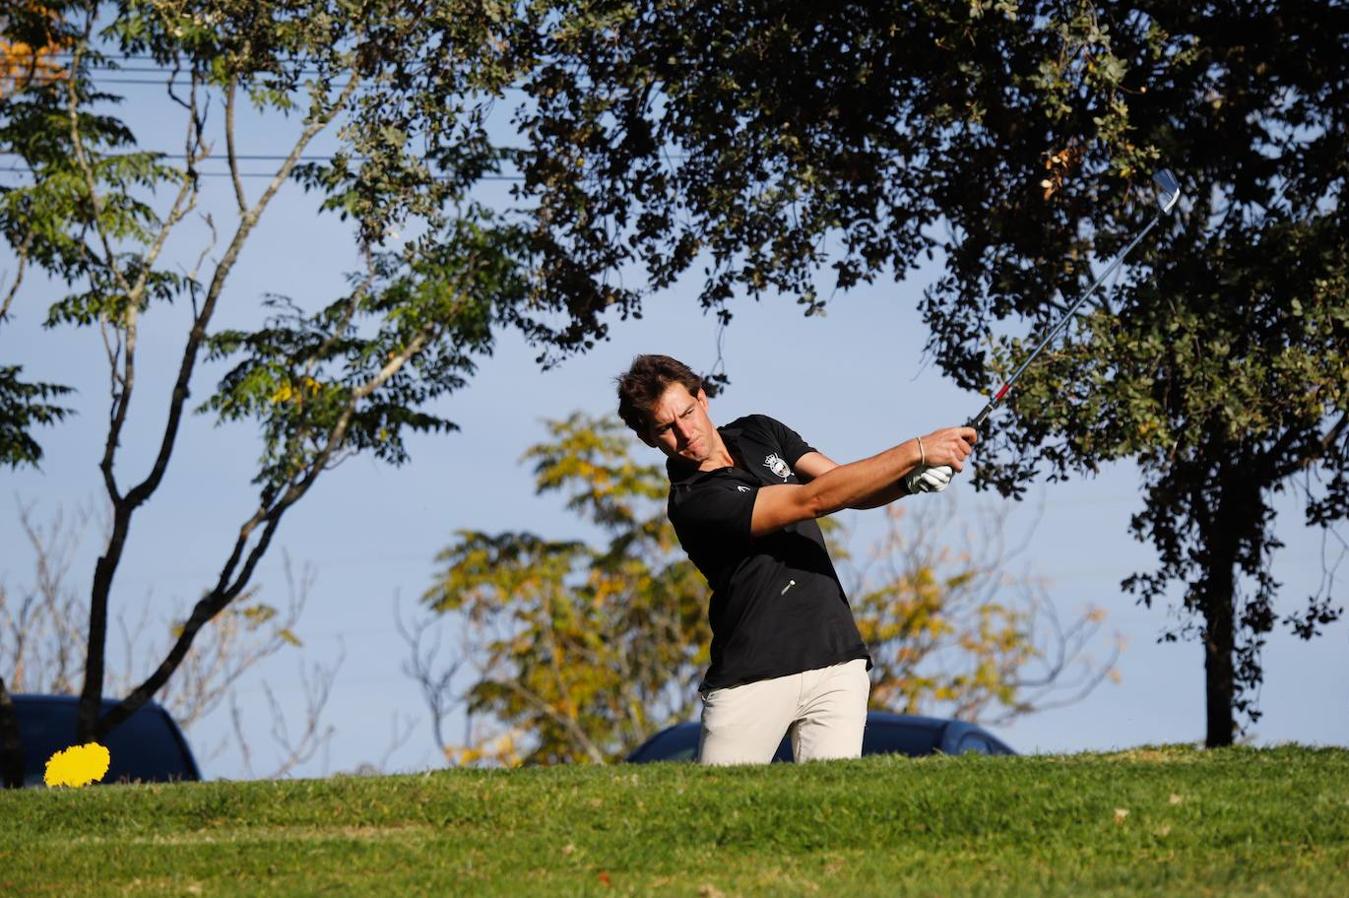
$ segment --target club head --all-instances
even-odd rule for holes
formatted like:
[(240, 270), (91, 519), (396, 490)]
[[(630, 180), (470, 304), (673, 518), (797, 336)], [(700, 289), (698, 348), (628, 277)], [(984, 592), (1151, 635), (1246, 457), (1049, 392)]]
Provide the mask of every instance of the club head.
[(1168, 169), (1160, 169), (1153, 176), (1153, 183), (1159, 207), (1163, 213), (1169, 213), (1179, 200), (1181, 195), (1180, 185)]

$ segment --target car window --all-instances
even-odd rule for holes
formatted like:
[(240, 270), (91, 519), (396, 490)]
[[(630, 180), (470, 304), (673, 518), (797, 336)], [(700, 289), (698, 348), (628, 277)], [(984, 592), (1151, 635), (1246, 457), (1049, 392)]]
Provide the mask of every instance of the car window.
[(962, 754), (972, 752), (983, 754), (993, 754), (994, 750), (987, 740), (982, 735), (975, 733), (967, 733), (961, 740), (957, 748), (957, 753)]
[[(101, 741), (110, 753), (110, 767), (102, 782), (198, 779), (195, 763), (186, 755), (173, 723), (159, 707), (143, 707)], [(23, 747), (25, 785), (42, 784), (47, 759), (56, 752), (75, 744), (77, 705), (72, 702), (26, 701), (17, 698), (15, 703)]]
[(938, 748), (941, 732), (940, 727), (916, 724), (905, 724), (890, 722), (869, 722), (864, 731), (862, 755), (883, 754), (903, 754), (916, 757), (933, 754)]

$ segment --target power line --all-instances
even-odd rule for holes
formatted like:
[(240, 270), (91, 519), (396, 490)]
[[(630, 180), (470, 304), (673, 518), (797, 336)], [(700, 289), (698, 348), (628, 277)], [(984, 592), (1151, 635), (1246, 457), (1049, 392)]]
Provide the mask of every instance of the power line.
[[(96, 79), (85, 79), (96, 87), (107, 84), (132, 85), (164, 85), (168, 82), (163, 79), (128, 79), (106, 78), (101, 77)], [(339, 84), (335, 83), (330, 86), (335, 90), (340, 90), (346, 87), (345, 83)]]
[[(167, 65), (144, 66), (127, 66), (98, 62), (88, 63), (88, 70), (95, 72), (142, 74), (190, 74), (192, 69), (188, 67), (175, 69)], [(261, 70), (248, 72), (249, 79), (255, 79), (267, 76), (315, 76), (324, 74), (324, 70), (316, 68), (303, 68), (279, 72)], [(105, 77), (101, 74), (96, 77), (86, 78), (87, 81), (105, 84), (157, 85), (166, 83), (163, 79), (129, 79)], [(73, 54), (58, 53), (56, 54), (43, 54), (41, 59), (73, 59)], [(108, 57), (134, 61), (153, 60), (152, 56), (125, 56), (123, 57)], [(505, 87), (502, 92), (519, 92), (523, 89), (516, 87)], [(334, 89), (340, 89), (346, 85), (333, 84)], [(6, 55), (0, 51), (0, 59)], [(281, 60), (282, 65), (289, 61)]]
[[(524, 175), (483, 175), (474, 179), (480, 181), (524, 181)], [(243, 178), (272, 178), (276, 177), (276, 172), (240, 172), (239, 176)], [(199, 177), (230, 177), (231, 173), (227, 171), (196, 171), (195, 174)], [(0, 173), (28, 173), (28, 169), (16, 166), (7, 168), (0, 168)], [(447, 178), (439, 178), (436, 180), (450, 180)]]
[[(235, 154), (234, 159), (248, 161), (281, 161), (290, 158), (287, 153), (275, 154)], [(183, 153), (171, 153), (147, 149), (135, 151), (141, 153), (149, 153), (163, 159), (187, 159), (187, 155)], [(332, 161), (337, 157), (331, 154), (303, 154), (296, 158), (301, 161)], [(523, 154), (531, 151), (516, 147), (496, 147), (495, 150), (504, 154)], [(228, 156), (205, 156), (202, 161), (226, 161)], [(0, 149), (0, 156), (18, 156), (22, 154), (17, 151)], [(362, 156), (349, 156), (350, 161), (355, 162), (368, 161)], [(110, 155), (100, 158), (119, 158)]]
[[(289, 154), (236, 154), (234, 158), (243, 161), (281, 161), (289, 158)], [(152, 154), (163, 159), (186, 159), (188, 155), (181, 153), (165, 153), (152, 150), (142, 150), (137, 152)], [(332, 161), (335, 157), (331, 155), (302, 155), (296, 158), (300, 161)], [(228, 157), (214, 156), (206, 157), (202, 161), (226, 161)], [(16, 151), (0, 150), (0, 156), (16, 156), (21, 154)], [(352, 161), (363, 161), (363, 157), (350, 157)], [(102, 158), (117, 158), (112, 156)]]
[[(173, 69), (172, 67), (159, 66), (151, 67), (141, 67), (93, 64), (88, 67), (94, 71), (105, 71), (123, 73), (154, 74), (170, 74), (175, 72), (184, 73), (192, 71), (186, 68)], [(301, 69), (287, 72), (284, 74), (306, 74), (311, 75), (322, 74), (320, 69)], [(275, 73), (262, 73), (266, 74), (277, 74)]]

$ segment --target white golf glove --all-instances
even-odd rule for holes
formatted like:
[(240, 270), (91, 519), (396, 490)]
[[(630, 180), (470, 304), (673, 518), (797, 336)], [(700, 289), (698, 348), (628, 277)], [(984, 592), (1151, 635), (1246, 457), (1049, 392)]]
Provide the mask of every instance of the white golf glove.
[(949, 485), (954, 473), (953, 469), (949, 465), (933, 466), (920, 465), (904, 477), (904, 484), (909, 494), (915, 494), (919, 492), (939, 492), (943, 490)]

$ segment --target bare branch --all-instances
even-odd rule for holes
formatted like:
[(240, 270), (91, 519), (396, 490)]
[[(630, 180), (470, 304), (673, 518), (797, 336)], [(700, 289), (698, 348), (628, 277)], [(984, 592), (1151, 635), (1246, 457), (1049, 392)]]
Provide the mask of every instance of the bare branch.
[(225, 133), (228, 163), (238, 208), (240, 214), (246, 214), (248, 206), (239, 169), (235, 141), (235, 108), (238, 77), (232, 74), (226, 87), (225, 114)]
[[(454, 680), (466, 660), (462, 655), (439, 670), (436, 669), (436, 659), (443, 644), (441, 627), (434, 625), (435, 617), (428, 615), (420, 619), (410, 618), (405, 624), (399, 606), (399, 597), (395, 595), (394, 610), (395, 628), (409, 649), (409, 656), (402, 666), (403, 672), (417, 683), (430, 714), (433, 739), (443, 754), (446, 750), (447, 742), (444, 736), (444, 724), (454, 707), (463, 702), (463, 696), (455, 694), (452, 690)], [(423, 645), (425, 639), (430, 645)]]
[(29, 229), (16, 252), (18, 263), (14, 281), (6, 291), (3, 300), (0, 304), (0, 323), (6, 320), (13, 301), (23, 281), (33, 241), (36, 235), (35, 231)]
[(253, 778), (252, 755), (249, 740), (245, 737), (241, 710), (238, 705), (236, 693), (230, 692), (230, 707), (232, 728), (241, 756), (244, 770), (249, 778)]
[(861, 627), (876, 635), (869, 637), (878, 678), (872, 690), (873, 705), (911, 713), (935, 711), (934, 705), (961, 719), (1003, 722), (1016, 716), (1079, 701), (1114, 672), (1120, 646), (1102, 663), (1093, 660), (1087, 650), (1095, 641), (1105, 614), (1091, 608), (1065, 625), (1041, 583), (1027, 573), (1014, 578), (1005, 573), (1009, 560), (1026, 548), (1032, 528), (1024, 529), (1017, 545), (1007, 546), (1005, 509), (962, 519), (979, 521), (978, 529), (965, 525), (958, 540), (947, 539), (945, 532), (956, 519), (951, 499), (914, 506), (911, 519), (902, 508), (890, 513), (891, 528), (853, 580), (854, 609)]
[(417, 723), (416, 718), (410, 715), (404, 715), (400, 718), (398, 712), (391, 712), (390, 740), (376, 767), (380, 772), (388, 772), (390, 758), (400, 749), (408, 743)]
[(335, 731), (332, 726), (322, 726), (321, 721), (337, 673), (345, 659), (344, 647), (331, 668), (315, 663), (307, 672), (302, 663), (299, 668), (300, 683), (305, 699), (304, 721), (299, 736), (292, 739), (283, 713), (269, 683), (264, 683), (263, 687), (273, 717), (272, 734), (275, 743), (284, 750), (283, 759), (267, 779), (277, 779), (288, 775), (296, 767), (308, 761), (330, 741)]

